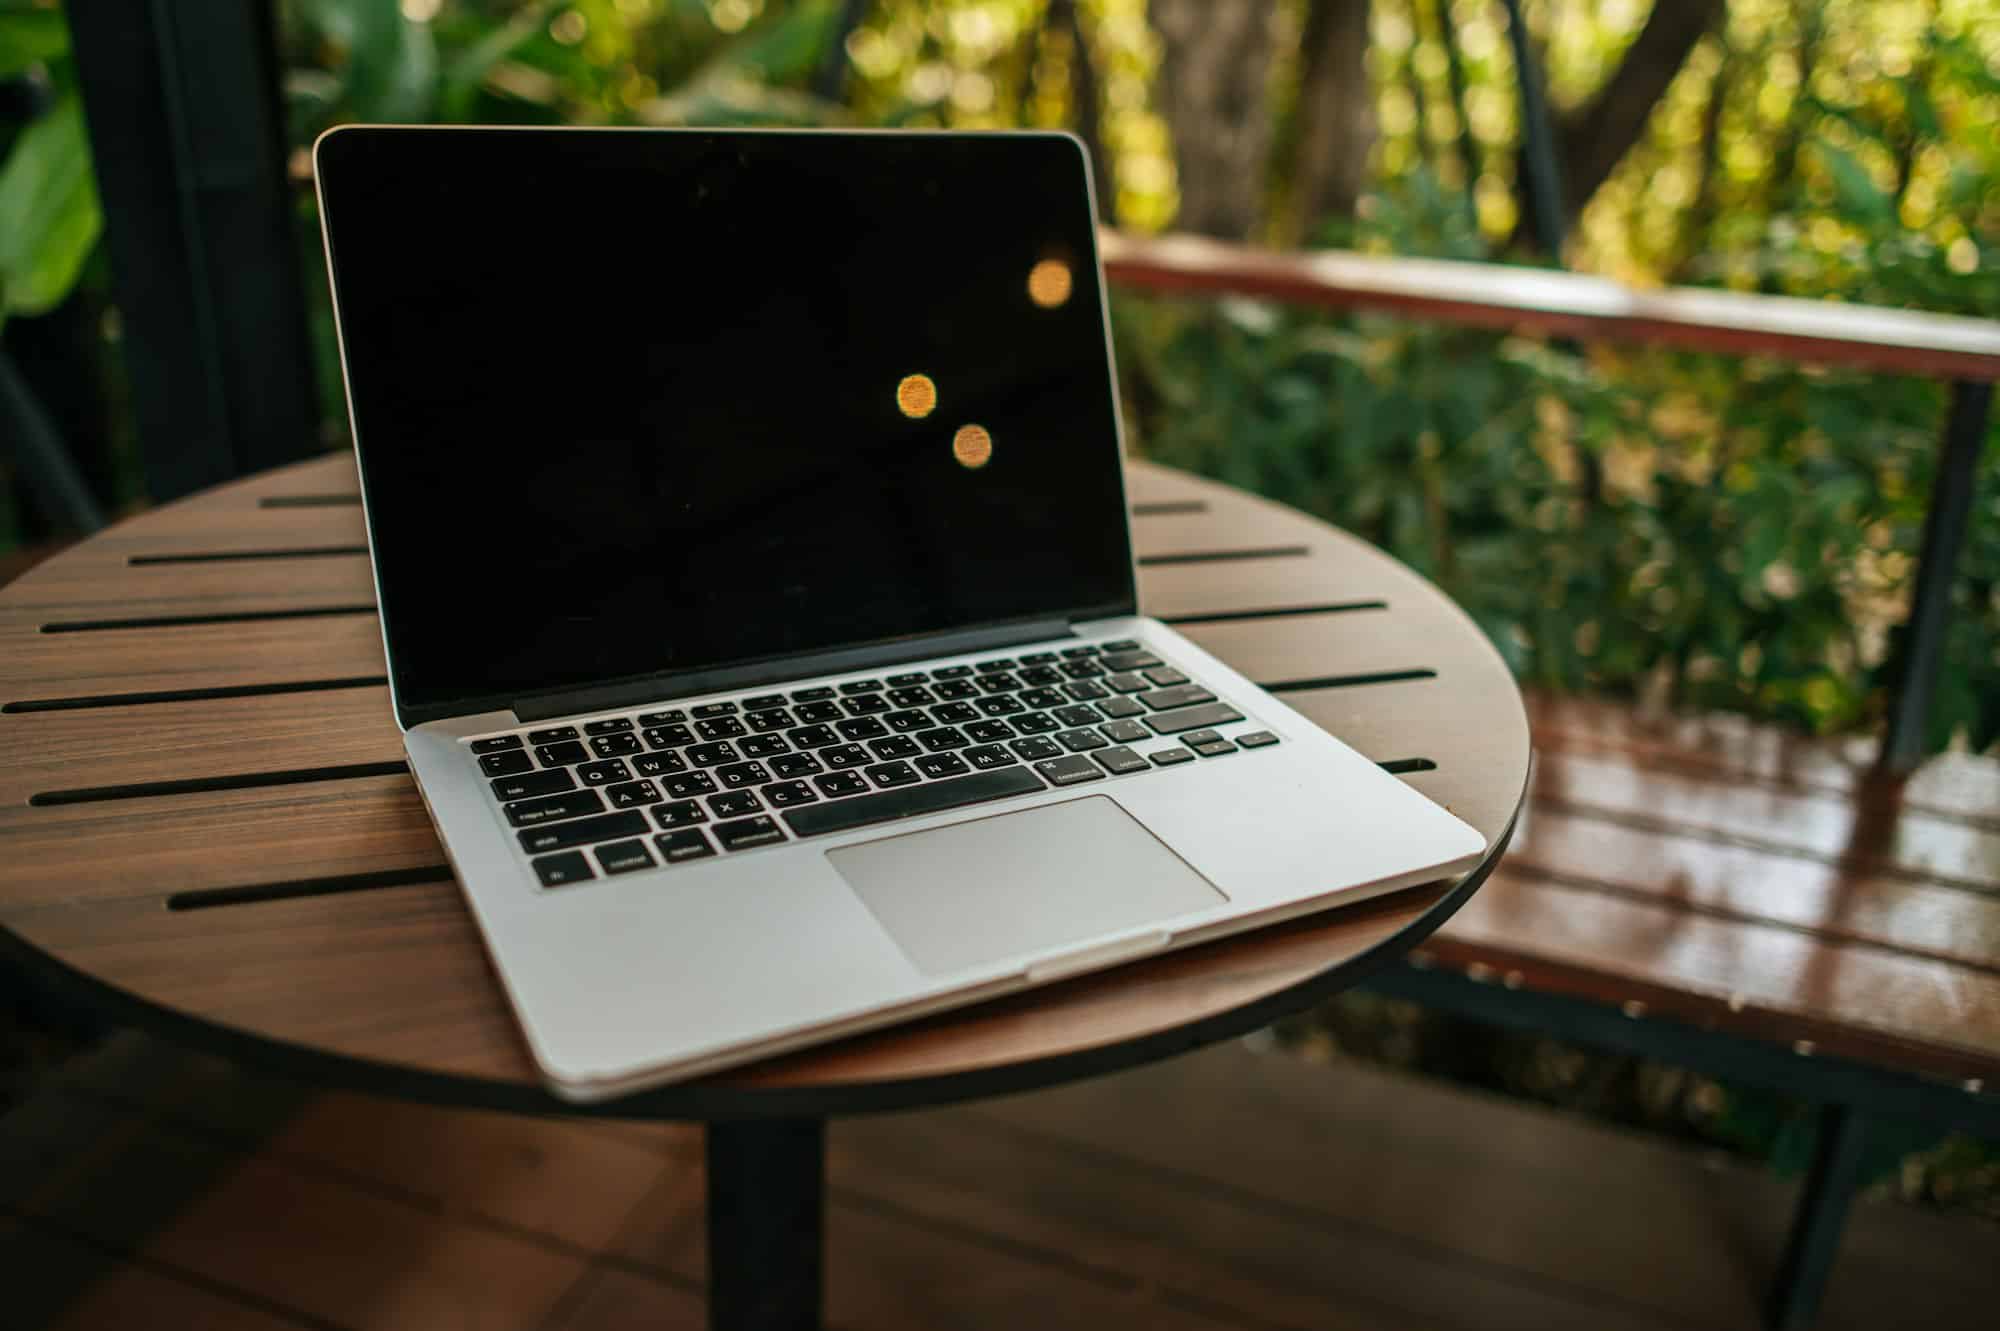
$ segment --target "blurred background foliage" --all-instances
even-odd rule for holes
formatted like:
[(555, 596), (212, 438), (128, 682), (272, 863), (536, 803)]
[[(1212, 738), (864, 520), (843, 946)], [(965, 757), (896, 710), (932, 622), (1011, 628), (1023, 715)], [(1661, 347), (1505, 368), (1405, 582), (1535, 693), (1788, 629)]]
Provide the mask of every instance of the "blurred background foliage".
[[(1072, 128), (1090, 149), (1109, 223), (1140, 230), (1189, 229), (1241, 240), (1562, 266), (1642, 284), (1685, 283), (1996, 317), (2000, 298), (2000, 5), (1984, 0), (1522, 0), (1530, 39), (1546, 72), (1567, 211), (1563, 253), (1539, 252), (1521, 214), (1519, 89), (1501, 0), (276, 0), (292, 144), (346, 120), (625, 125), (780, 124)], [(1941, 385), (1734, 357), (1565, 344), (1374, 317), (1334, 317), (1242, 300), (1187, 302), (1114, 295), (1114, 324), (1135, 451), (1261, 491), (1361, 532), (1435, 578), (1475, 615), (1523, 678), (1544, 686), (1746, 711), (1825, 733), (1878, 726), (1940, 435)], [(143, 504), (84, 127), (55, 0), (0, 0), (0, 313), (7, 349), (41, 393), (107, 505)], [(1306, 1052), (1358, 1052), (1796, 1164), (1806, 1148), (1799, 1105), (1523, 1036), (1474, 1035), (1438, 1015), (1354, 995), (1283, 1033)], [(1935, 746), (2000, 746), (2000, 433), (1990, 435), (1931, 739)], [(1884, 1186), (2000, 1210), (2000, 1152), (1957, 1139), (1883, 1143)], [(345, 431), (310, 195), (301, 192), (299, 237), (313, 282), (328, 444)], [(0, 550), (53, 535), (10, 485), (0, 459)]]

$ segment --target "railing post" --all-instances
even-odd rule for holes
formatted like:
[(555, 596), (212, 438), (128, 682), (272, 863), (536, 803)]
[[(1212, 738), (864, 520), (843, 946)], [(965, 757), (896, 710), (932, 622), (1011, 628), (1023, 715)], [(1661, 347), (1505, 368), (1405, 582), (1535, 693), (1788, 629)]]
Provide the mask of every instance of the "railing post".
[(1987, 430), (1993, 387), (1990, 382), (1961, 381), (1954, 384), (1941, 453), (1924, 526), (1911, 608), (1901, 647), (1881, 761), (1885, 767), (1904, 771), (1916, 765), (1927, 751), (1927, 723), (1943, 659), (1950, 599), (1975, 495), (1979, 461)]
[(1508, 17), (1509, 35), (1519, 84), (1522, 121), (1524, 169), (1528, 185), (1529, 219), (1539, 245), (1560, 267), (1563, 242), (1564, 218), (1560, 172), (1556, 161), (1554, 139), (1545, 96), (1519, 0), (1504, 0)]
[(1868, 1126), (1859, 1109), (1838, 1105), (1821, 1108), (1813, 1162), (1802, 1187), (1794, 1222), (1765, 1308), (1765, 1324), (1772, 1331), (1804, 1331), (1813, 1325), (1837, 1253), (1849, 1208), (1858, 1185)]

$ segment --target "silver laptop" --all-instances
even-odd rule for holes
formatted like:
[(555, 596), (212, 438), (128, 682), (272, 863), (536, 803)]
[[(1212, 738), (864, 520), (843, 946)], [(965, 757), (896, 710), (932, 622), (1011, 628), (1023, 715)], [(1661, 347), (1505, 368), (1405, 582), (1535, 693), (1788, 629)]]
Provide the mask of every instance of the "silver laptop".
[(736, 132), (349, 127), (315, 146), (321, 210), (393, 695), (411, 766), (542, 1074), (558, 1095), (590, 1101), (924, 1015), (1446, 875), (1476, 863), (1483, 838), (1137, 607), (1114, 378), (1085, 154), (1063, 134)]

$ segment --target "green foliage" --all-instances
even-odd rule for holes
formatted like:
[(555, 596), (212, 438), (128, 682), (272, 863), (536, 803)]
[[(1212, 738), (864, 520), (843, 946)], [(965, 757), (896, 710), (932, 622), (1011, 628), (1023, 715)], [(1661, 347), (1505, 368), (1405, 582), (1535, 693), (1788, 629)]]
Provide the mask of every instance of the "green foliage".
[(39, 75), (54, 91), (54, 107), (17, 135), (0, 168), (0, 324), (9, 316), (42, 314), (60, 303), (74, 287), (94, 247), (103, 222), (90, 163), (87, 135), (69, 57), (67, 34), (60, 15), (44, 11), (0, 11), (0, 77)]

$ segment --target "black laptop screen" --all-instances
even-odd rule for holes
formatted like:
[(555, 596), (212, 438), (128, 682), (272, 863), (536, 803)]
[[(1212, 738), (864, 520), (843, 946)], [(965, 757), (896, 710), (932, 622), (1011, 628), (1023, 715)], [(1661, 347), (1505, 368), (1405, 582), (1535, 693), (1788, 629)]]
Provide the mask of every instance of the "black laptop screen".
[(1131, 606), (1131, 567), (1092, 227), (1079, 150), (1063, 137), (350, 129), (322, 141), (318, 162), (350, 394), (398, 699), (406, 711), (761, 660), (938, 631)]

